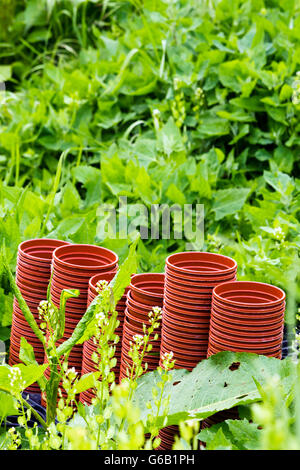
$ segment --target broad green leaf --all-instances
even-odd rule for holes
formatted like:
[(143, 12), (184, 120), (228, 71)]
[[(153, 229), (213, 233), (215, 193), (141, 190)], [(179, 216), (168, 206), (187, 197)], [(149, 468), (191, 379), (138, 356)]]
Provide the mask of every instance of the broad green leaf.
[(91, 388), (95, 387), (96, 380), (100, 377), (100, 372), (93, 372), (84, 375), (80, 377), (79, 381), (75, 384), (75, 388), (76, 394), (79, 394)]
[[(49, 364), (39, 365), (27, 365), (19, 364), (11, 367), (7, 365), (0, 365), (0, 390), (6, 392), (14, 394), (14, 393), (22, 391), (30, 385), (40, 379), (43, 375)], [(15, 369), (19, 370), (22, 384), (20, 387), (13, 384), (12, 377)]]
[[(296, 376), (295, 364), (289, 359), (281, 361), (277, 359), (248, 353), (221, 352), (201, 362), (190, 372), (179, 370), (171, 370), (172, 380), (166, 387), (164, 397), (170, 396), (170, 401), (167, 425), (176, 425), (179, 421), (193, 418), (203, 419), (219, 411), (226, 410), (238, 405), (243, 405), (259, 401), (261, 397), (253, 378), (263, 386), (275, 374), (279, 375), (288, 395), (293, 386)], [(157, 371), (146, 373), (139, 381), (135, 401), (142, 411), (143, 420), (146, 424), (148, 414), (146, 402), (152, 394), (152, 390), (156, 383), (160, 381), (160, 377)], [(164, 419), (160, 412), (158, 421), (161, 425)]]
[(229, 215), (236, 214), (240, 210), (241, 210), (250, 192), (250, 188), (233, 188), (229, 189), (219, 190), (214, 193), (214, 199), (212, 207), (212, 211), (215, 211), (216, 220), (219, 220)]
[[(39, 366), (39, 365), (36, 360), (33, 347), (27, 341), (24, 337), (21, 337), (20, 344), (20, 351), (19, 356), (21, 361), (28, 366), (31, 365)], [(37, 381), (42, 391), (45, 390), (46, 383), (46, 379), (43, 374)]]
[(0, 422), (5, 418), (8, 416), (12, 415), (16, 415), (20, 414), (20, 411), (18, 407), (18, 403), (16, 399), (10, 394), (2, 391), (0, 391)]

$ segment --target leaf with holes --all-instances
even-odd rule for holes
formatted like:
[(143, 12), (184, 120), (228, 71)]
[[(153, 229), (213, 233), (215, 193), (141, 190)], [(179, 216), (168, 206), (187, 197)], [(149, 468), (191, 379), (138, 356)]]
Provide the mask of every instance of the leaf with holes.
[[(182, 420), (193, 418), (203, 419), (217, 412), (228, 409), (238, 405), (244, 405), (260, 400), (260, 395), (253, 378), (263, 386), (275, 374), (279, 375), (287, 393), (291, 390), (295, 377), (295, 366), (291, 360), (287, 359), (283, 361), (273, 358), (246, 353), (221, 352), (199, 363), (192, 372), (177, 370), (172, 371), (173, 378), (164, 391), (164, 398), (170, 395), (170, 402), (167, 425), (176, 425)], [(160, 379), (158, 372), (154, 371), (147, 374), (140, 379), (135, 398), (140, 408), (144, 411), (142, 417), (146, 424), (148, 411), (145, 405), (145, 398), (152, 395), (151, 390)], [(158, 426), (162, 426), (163, 416), (159, 412)]]

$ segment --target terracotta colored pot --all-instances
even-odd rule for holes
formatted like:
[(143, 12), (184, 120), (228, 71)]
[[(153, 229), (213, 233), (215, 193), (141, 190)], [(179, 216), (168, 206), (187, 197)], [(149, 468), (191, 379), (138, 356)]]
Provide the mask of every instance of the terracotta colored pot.
[(206, 308), (202, 307), (202, 309), (197, 312), (190, 310), (189, 311), (178, 308), (170, 307), (166, 302), (163, 309), (163, 310), (170, 318), (174, 318), (179, 320), (182, 321), (191, 321), (196, 323), (199, 322), (204, 322), (209, 321), (210, 315), (210, 308)]
[(254, 322), (258, 323), (262, 322), (267, 323), (274, 323), (274, 321), (278, 321), (283, 317), (285, 312), (285, 308), (283, 308), (277, 312), (273, 312), (266, 314), (259, 314), (257, 315), (254, 313), (247, 314), (243, 313), (231, 312), (228, 310), (224, 310), (218, 307), (217, 308), (213, 302), (212, 307), (212, 312), (223, 318), (228, 320), (226, 321), (247, 322)]
[[(216, 287), (213, 292), (213, 296), (218, 300), (229, 305), (236, 306), (247, 306), (262, 308), (260, 307), (267, 306), (273, 307), (276, 305), (280, 305), (285, 299), (285, 295), (284, 291), (272, 285), (258, 282), (251, 281), (238, 281), (234, 282), (224, 283)], [(247, 295), (250, 292), (256, 293), (257, 296), (267, 297), (265, 302), (257, 302), (257, 303), (250, 298), (248, 302), (231, 300), (227, 300), (227, 293), (231, 294), (232, 291), (237, 292), (243, 292), (247, 291)]]
[(199, 337), (199, 338), (204, 334), (208, 334), (209, 330), (209, 324), (205, 325), (203, 325), (203, 327), (191, 330), (190, 328), (185, 328), (180, 325), (173, 324), (168, 322), (169, 321), (163, 321), (163, 325), (162, 330), (166, 331), (169, 335), (170, 334), (174, 336), (180, 336), (189, 338), (192, 334), (195, 337)]
[(64, 269), (68, 269), (74, 272), (78, 271), (80, 273), (87, 271), (96, 273), (104, 271), (108, 272), (111, 270), (115, 269), (118, 262), (118, 256), (112, 251), (102, 247), (91, 245), (78, 244), (57, 248), (53, 253), (53, 259), (56, 265)]
[(216, 297), (213, 297), (212, 302), (215, 306), (225, 311), (232, 312), (247, 314), (258, 314), (267, 315), (271, 313), (275, 313), (282, 310), (285, 306), (285, 302), (284, 301), (274, 307), (261, 307), (263, 308), (246, 306), (245, 307), (237, 306), (231, 306), (226, 303), (221, 302), (216, 299)]
[(162, 329), (162, 341), (164, 341), (164, 338), (168, 338), (171, 340), (181, 343), (185, 343), (190, 341), (194, 342), (198, 345), (198, 341), (206, 340), (207, 341), (208, 340), (208, 336), (209, 330), (203, 331), (203, 333), (199, 334), (195, 334), (193, 333), (187, 334), (177, 330), (175, 335), (172, 331), (170, 332), (164, 325)]
[(239, 330), (240, 331), (227, 328), (223, 328), (219, 325), (217, 325), (211, 321), (210, 326), (210, 331), (216, 335), (223, 338), (224, 337), (231, 338), (235, 341), (244, 341), (249, 342), (253, 341), (254, 342), (262, 340), (266, 340), (267, 341), (278, 336), (278, 335), (282, 335), (283, 331), (283, 325), (281, 325), (274, 330), (268, 331), (253, 331), (255, 332)]
[(164, 293), (167, 294), (180, 298), (181, 300), (187, 303), (194, 303), (200, 300), (210, 300), (211, 302), (212, 296), (212, 292), (200, 293), (195, 292), (186, 290), (186, 289), (183, 290), (179, 285), (176, 287), (171, 287), (168, 281), (166, 279), (165, 285), (165, 289)]
[[(23, 257), (29, 260), (34, 262), (36, 261), (45, 262), (46, 259), (51, 260), (53, 251), (58, 247), (66, 245), (69, 245), (69, 243), (64, 241), (52, 239), (42, 238), (44, 239), (34, 239), (25, 241), (20, 244), (18, 248), (18, 253)], [(47, 255), (40, 257), (35, 255), (40, 251), (47, 252)]]
[(212, 316), (210, 322), (216, 328), (224, 329), (232, 331), (234, 334), (234, 331), (243, 333), (248, 334), (268, 334), (268, 333), (283, 327), (283, 317), (281, 321), (277, 321), (272, 324), (268, 325), (263, 322), (260, 324), (247, 324), (249, 323), (241, 324), (235, 324), (231, 322), (226, 322), (223, 318), (219, 319), (213, 311)]
[(227, 274), (225, 274), (203, 275), (200, 270), (196, 273), (192, 274), (181, 272), (180, 273), (175, 269), (166, 265), (165, 268), (165, 277), (172, 277), (178, 280), (178, 282), (185, 280), (190, 282), (201, 283), (210, 283), (214, 282), (218, 283), (225, 282), (231, 280), (235, 276), (235, 272)]
[(243, 340), (238, 341), (234, 341), (233, 339), (226, 337), (226, 338), (218, 336), (214, 333), (210, 332), (209, 339), (209, 344), (216, 346), (228, 348), (234, 347), (235, 348), (242, 348), (246, 350), (253, 350), (254, 353), (257, 350), (266, 350), (270, 351), (277, 350), (281, 347), (282, 341), (282, 337), (279, 336), (279, 338), (274, 340), (266, 341), (260, 341), (258, 340), (255, 342)]
[(51, 262), (44, 263), (44, 265), (42, 265), (30, 262), (23, 259), (18, 255), (17, 258), (17, 268), (21, 271), (28, 273), (33, 271), (36, 275), (40, 274), (43, 276), (47, 276), (47, 274), (50, 278), (51, 265)]
[(164, 298), (164, 305), (166, 306), (171, 310), (186, 312), (188, 315), (190, 311), (191, 313), (189, 314), (197, 315), (199, 311), (204, 310), (210, 310), (211, 304), (210, 300), (200, 301), (195, 305), (196, 304), (187, 304), (179, 301), (175, 301), (172, 299), (166, 294)]
[(227, 274), (235, 272), (237, 268), (237, 263), (232, 259), (226, 256), (212, 253), (191, 251), (193, 252), (175, 253), (166, 258), (166, 265), (170, 268), (179, 273), (188, 274), (195, 274), (200, 273), (203, 275)]
[(46, 282), (48, 285), (50, 278), (50, 267), (47, 272), (45, 271), (39, 271), (33, 266), (26, 268), (22, 266), (18, 264), (17, 263), (16, 274), (20, 276), (26, 280), (27, 279), (35, 281), (39, 283), (41, 282), (45, 284)]

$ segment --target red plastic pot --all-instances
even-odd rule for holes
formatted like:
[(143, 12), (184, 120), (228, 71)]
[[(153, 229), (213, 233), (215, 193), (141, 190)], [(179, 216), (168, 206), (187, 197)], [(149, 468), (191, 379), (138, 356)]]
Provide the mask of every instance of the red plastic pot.
[(137, 274), (132, 276), (131, 281), (129, 288), (133, 299), (139, 302), (154, 305), (158, 305), (162, 304), (164, 287), (164, 274), (158, 273), (145, 273), (143, 274)]
[(184, 290), (179, 286), (175, 287), (171, 287), (167, 280), (166, 279), (165, 286), (165, 291), (163, 292), (170, 294), (174, 297), (178, 297), (184, 301), (184, 302), (188, 302), (195, 303), (196, 301), (207, 300), (211, 300), (212, 296), (212, 291), (210, 292), (198, 293), (191, 291)]
[(283, 332), (283, 325), (276, 329), (268, 332), (265, 331), (261, 332), (253, 332), (255, 333), (239, 331), (232, 330), (221, 328), (218, 324), (217, 326), (212, 320), (210, 323), (210, 337), (212, 334), (224, 339), (228, 339), (228, 341), (252, 343), (268, 342), (277, 339), (278, 337), (282, 338)]
[(281, 319), (284, 315), (285, 311), (285, 308), (283, 308), (277, 312), (273, 312), (266, 314), (259, 314), (257, 315), (254, 313), (249, 314), (226, 311), (220, 308), (216, 307), (214, 303), (212, 305), (212, 313), (219, 315), (220, 318), (224, 318), (228, 321), (233, 321), (239, 323), (249, 322), (258, 323), (262, 322), (267, 323), (272, 323), (277, 320)]
[(179, 283), (175, 283), (171, 280), (168, 278), (166, 278), (165, 285), (165, 290), (167, 291), (171, 289), (180, 295), (191, 296), (189, 295), (194, 295), (194, 294), (200, 297), (203, 296), (212, 296), (212, 292), (215, 285), (211, 287), (199, 286), (195, 286), (195, 284)]
[(206, 325), (202, 325), (198, 328), (197, 329), (193, 328), (193, 330), (190, 329), (183, 326), (179, 323), (180, 324), (175, 324), (172, 322), (167, 321), (169, 320), (164, 319), (163, 324), (163, 329), (168, 332), (168, 333), (173, 335), (176, 336), (190, 337), (191, 334), (195, 336), (195, 337), (200, 336), (203, 334), (208, 334), (209, 330), (209, 323)]
[(208, 307), (202, 307), (198, 311), (192, 310), (180, 309), (179, 307), (175, 308), (176, 307), (171, 306), (166, 302), (163, 309), (167, 314), (170, 317), (178, 318), (180, 320), (185, 320), (189, 318), (194, 322), (201, 321), (209, 319), (210, 315), (210, 308)]
[(262, 323), (260, 324), (247, 324), (249, 323), (241, 324), (236, 324), (231, 322), (227, 322), (222, 318), (216, 316), (215, 312), (212, 312), (212, 316), (210, 322), (216, 328), (222, 328), (228, 330), (240, 332), (245, 332), (246, 335), (249, 331), (249, 334), (265, 334), (267, 333), (283, 327), (283, 316), (281, 321), (277, 321), (273, 323), (269, 324)]
[(218, 301), (215, 296), (214, 298), (213, 296), (212, 303), (212, 304), (221, 309), (225, 311), (232, 312), (247, 314), (260, 314), (264, 315), (266, 314), (275, 313), (282, 310), (285, 306), (285, 302), (284, 301), (274, 307), (263, 307), (261, 308), (257, 307), (243, 306), (245, 307), (237, 306), (231, 306), (226, 303)]
[(21, 265), (18, 262), (16, 270), (16, 274), (21, 276), (26, 279), (32, 280), (38, 282), (48, 283), (50, 278), (50, 266), (46, 273), (46, 271), (38, 271), (35, 266), (34, 268), (33, 266), (26, 268)]
[(19, 254), (17, 257), (17, 266), (20, 270), (28, 272), (29, 271), (30, 272), (34, 271), (34, 273), (43, 275), (45, 276), (50, 274), (51, 268), (51, 261), (43, 264), (32, 263), (31, 261), (24, 260)]
[(255, 349), (267, 349), (278, 348), (282, 343), (282, 335), (278, 335), (278, 338), (270, 339), (269, 341), (260, 339), (255, 340), (245, 339), (235, 340), (227, 335), (218, 335), (214, 332), (210, 331), (209, 338), (209, 343), (221, 345), (227, 347), (242, 347), (248, 349), (254, 348)]
[(105, 248), (93, 245), (79, 244), (57, 248), (53, 253), (53, 259), (56, 265), (74, 272), (77, 271), (80, 273), (86, 271), (94, 271), (95, 273), (105, 271), (107, 272), (116, 268), (118, 261), (118, 256), (112, 251)]
[(184, 280), (191, 282), (200, 283), (225, 282), (232, 279), (235, 275), (236, 271), (232, 272), (233, 273), (219, 274), (217, 273), (208, 275), (202, 274), (201, 270), (200, 270), (193, 274), (186, 272), (179, 272), (175, 269), (166, 265), (165, 268), (165, 273), (166, 277), (171, 276), (179, 281)]
[(27, 240), (21, 243), (18, 248), (18, 253), (25, 256), (30, 260), (36, 261), (36, 257), (31, 254), (37, 251), (45, 251), (49, 252), (49, 260), (52, 256), (52, 253), (57, 247), (70, 244), (69, 242), (53, 239), (46, 238), (38, 239)]
[(186, 252), (171, 254), (166, 260), (166, 265), (175, 271), (185, 274), (196, 274), (200, 273), (208, 276), (222, 273), (223, 274), (235, 272), (237, 268), (237, 263), (229, 257), (212, 253), (191, 251), (193, 252)]
[[(216, 287), (213, 292), (213, 296), (218, 300), (229, 305), (236, 306), (243, 306), (247, 305), (251, 307), (256, 307), (260, 308), (264, 306), (268, 307), (273, 307), (280, 304), (285, 301), (285, 294), (283, 290), (277, 287), (268, 284), (252, 281), (237, 281), (233, 282), (225, 283)], [(247, 291), (247, 293), (252, 292), (256, 293), (256, 295), (264, 297), (272, 297), (263, 302), (259, 302), (257, 303), (250, 298), (248, 302), (241, 302), (227, 299), (227, 293), (231, 294), (232, 291), (237, 292), (243, 292)]]
[(183, 342), (187, 339), (191, 339), (195, 341), (202, 340), (205, 338), (208, 339), (209, 329), (210, 328), (204, 329), (200, 332), (202, 333), (193, 332), (187, 333), (183, 331), (177, 330), (171, 330), (164, 324), (162, 328), (162, 338), (167, 337), (176, 341)]
[(168, 324), (170, 328), (175, 328), (180, 331), (182, 328), (186, 328), (194, 330), (200, 330), (205, 328), (209, 325), (210, 317), (209, 315), (205, 316), (198, 317), (194, 316), (186, 316), (178, 315), (173, 312), (170, 312), (164, 308), (162, 318), (162, 325)]
[(195, 312), (192, 314), (197, 314), (199, 311), (204, 310), (210, 310), (211, 306), (211, 302), (208, 300), (198, 301), (198, 303), (196, 304), (187, 304), (181, 301), (177, 301), (172, 298), (166, 293), (164, 299), (164, 305), (167, 305), (170, 309), (174, 309), (176, 311), (178, 308), (180, 311), (189, 312)]

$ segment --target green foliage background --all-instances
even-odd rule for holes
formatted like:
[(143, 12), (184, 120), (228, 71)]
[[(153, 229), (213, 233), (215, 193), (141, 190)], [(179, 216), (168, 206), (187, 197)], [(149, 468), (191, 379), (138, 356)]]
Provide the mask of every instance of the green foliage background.
[[(299, 249), (300, 243), (299, 114), (300, 106), (292, 103), (293, 88), (300, 65), (300, 0), (137, 0), (125, 1), (1, 0), (0, 5), (0, 82), (6, 83), (6, 92), (0, 92), (0, 236), (9, 249), (11, 265), (15, 265), (17, 246), (21, 240), (42, 236), (61, 238), (80, 243), (100, 243), (115, 250), (122, 260), (128, 251), (128, 240), (104, 240), (99, 236), (102, 220), (98, 210), (101, 203), (118, 204), (119, 196), (127, 196), (129, 203), (205, 204), (205, 251), (218, 251), (237, 259), (239, 278), (270, 282), (296, 292), (298, 298)], [(167, 253), (185, 249), (185, 240), (150, 240), (140, 240), (138, 250), (141, 270), (162, 271)], [(4, 278), (0, 292), (1, 328), (10, 325), (9, 309), (12, 299)]]

